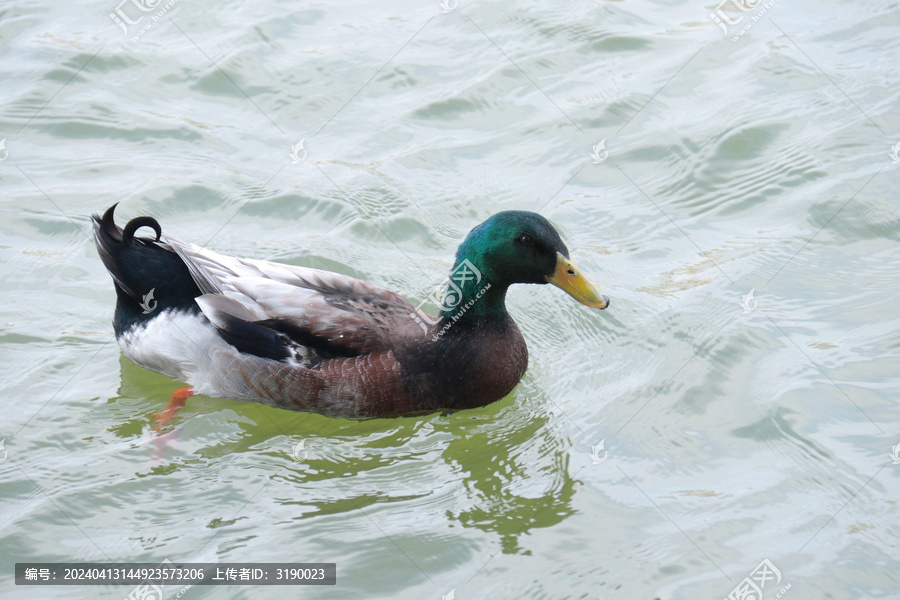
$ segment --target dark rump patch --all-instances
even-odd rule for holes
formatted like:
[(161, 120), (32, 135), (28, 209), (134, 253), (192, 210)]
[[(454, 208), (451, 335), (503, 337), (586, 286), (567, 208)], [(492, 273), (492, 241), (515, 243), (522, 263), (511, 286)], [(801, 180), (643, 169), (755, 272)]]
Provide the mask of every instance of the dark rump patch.
[(344, 345), (337, 344), (314, 334), (289, 320), (280, 317), (256, 322), (256, 324), (263, 325), (285, 335), (298, 344), (313, 350), (324, 359), (342, 357), (350, 358), (360, 356), (363, 352), (353, 350)]
[(249, 322), (221, 312), (219, 317), (225, 324), (215, 327), (222, 338), (241, 352), (278, 361), (282, 361), (293, 356), (291, 340), (287, 335), (267, 327), (264, 322)]
[[(362, 352), (358, 352), (315, 335), (288, 320), (277, 318), (252, 322), (222, 312), (217, 315), (221, 323), (215, 327), (222, 338), (241, 352), (273, 360), (284, 361), (291, 358), (303, 359), (311, 369), (324, 360), (361, 356)], [(300, 347), (306, 349), (299, 353)]]

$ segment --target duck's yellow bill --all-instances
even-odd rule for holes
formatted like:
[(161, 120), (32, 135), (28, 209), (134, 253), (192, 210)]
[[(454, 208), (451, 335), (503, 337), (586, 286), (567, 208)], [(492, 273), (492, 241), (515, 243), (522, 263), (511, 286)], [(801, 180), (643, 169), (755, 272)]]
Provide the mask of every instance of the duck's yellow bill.
[(554, 274), (547, 277), (547, 282), (560, 288), (581, 303), (594, 308), (604, 309), (609, 306), (610, 300), (606, 295), (602, 294), (600, 289), (584, 277), (576, 265), (560, 253), (557, 253), (557, 262)]

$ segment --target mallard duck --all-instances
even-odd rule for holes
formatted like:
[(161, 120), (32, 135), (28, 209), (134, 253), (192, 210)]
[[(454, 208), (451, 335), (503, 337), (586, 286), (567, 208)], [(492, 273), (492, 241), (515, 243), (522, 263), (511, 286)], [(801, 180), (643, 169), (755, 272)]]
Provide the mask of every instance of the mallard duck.
[[(426, 411), (466, 409), (490, 404), (511, 392), (526, 371), (528, 356), (525, 340), (505, 307), (506, 290), (514, 283), (554, 284), (588, 307), (605, 309), (611, 301), (576, 268), (563, 241), (548, 220), (534, 212), (508, 211), (497, 213), (473, 229), (461, 244), (442, 295), (434, 299), (441, 311), (436, 317), (423, 312), (395, 292), (349, 276), (323, 270), (222, 255), (163, 234), (160, 224), (150, 216), (134, 218), (122, 229), (114, 223), (115, 204), (102, 215), (92, 215), (97, 251), (114, 282), (117, 298), (113, 327), (122, 352), (138, 365), (190, 385), (174, 392), (170, 406), (157, 417), (165, 423), (192, 393), (258, 402), (286, 409), (350, 418), (395, 416)], [(141, 227), (154, 229), (155, 239), (134, 237)]]

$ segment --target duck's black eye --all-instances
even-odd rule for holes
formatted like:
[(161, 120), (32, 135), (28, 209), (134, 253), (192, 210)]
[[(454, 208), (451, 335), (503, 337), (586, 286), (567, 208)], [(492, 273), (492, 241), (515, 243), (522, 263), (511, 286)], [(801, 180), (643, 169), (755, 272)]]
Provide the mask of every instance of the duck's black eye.
[(526, 234), (524, 234), (518, 237), (518, 242), (524, 246), (534, 246), (534, 241), (532, 237)]

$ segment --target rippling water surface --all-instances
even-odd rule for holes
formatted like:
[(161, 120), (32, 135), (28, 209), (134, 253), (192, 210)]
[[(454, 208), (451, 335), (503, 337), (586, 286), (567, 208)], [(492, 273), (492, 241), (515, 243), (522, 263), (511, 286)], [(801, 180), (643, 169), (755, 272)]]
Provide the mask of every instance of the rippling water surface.
[[(3, 386), (0, 463), (0, 596), (12, 598), (124, 598), (128, 587), (15, 587), (12, 563), (30, 561), (336, 562), (338, 584), (332, 588), (194, 587), (182, 598), (427, 598), (632, 599), (724, 598), (765, 559), (778, 569), (763, 598), (900, 598), (897, 507), (900, 476), (898, 399), (900, 184), (900, 120), (900, 5), (892, 1), (778, 0), (744, 11), (731, 3), (606, 1), (526, 2), (426, 2), (262, 3), (181, 1), (142, 13), (134, 2), (0, 2), (2, 244)], [(112, 337), (113, 288), (90, 240), (89, 215), (117, 202), (121, 218), (153, 214), (170, 234), (230, 254), (330, 269), (384, 284), (415, 300), (447, 273), (456, 246), (472, 226), (501, 209), (539, 210), (556, 224), (578, 263), (614, 300), (606, 312), (587, 309), (550, 287), (517, 286), (507, 302), (529, 345), (530, 368), (514, 394), (484, 409), (357, 423), (207, 397), (192, 398), (162, 440), (149, 425), (177, 384), (124, 360)], [(117, 10), (133, 22), (125, 33), (109, 15)]]

